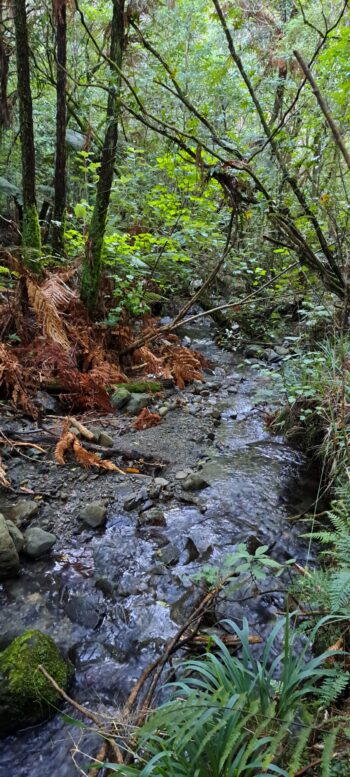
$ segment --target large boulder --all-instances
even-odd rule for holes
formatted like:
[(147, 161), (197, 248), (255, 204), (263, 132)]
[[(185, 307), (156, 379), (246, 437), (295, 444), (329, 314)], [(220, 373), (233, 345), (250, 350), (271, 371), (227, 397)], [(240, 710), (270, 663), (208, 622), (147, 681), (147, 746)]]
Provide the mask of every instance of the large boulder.
[(25, 727), (38, 724), (54, 713), (61, 699), (59, 694), (38, 668), (41, 664), (61, 688), (67, 691), (71, 675), (70, 665), (63, 659), (54, 641), (49, 636), (35, 630), (27, 632), (13, 640), (7, 648), (0, 653), (0, 738)]
[(19, 557), (4, 516), (0, 513), (0, 580), (2, 580), (17, 574), (19, 569)]

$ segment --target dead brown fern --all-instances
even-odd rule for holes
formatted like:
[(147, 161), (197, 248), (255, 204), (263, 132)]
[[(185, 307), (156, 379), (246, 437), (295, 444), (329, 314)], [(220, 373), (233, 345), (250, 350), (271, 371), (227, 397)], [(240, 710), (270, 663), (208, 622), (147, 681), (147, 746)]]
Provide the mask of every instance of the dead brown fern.
[(144, 430), (155, 426), (161, 424), (161, 418), (159, 414), (150, 412), (149, 408), (145, 408), (141, 410), (134, 424), (134, 428), (137, 430)]
[(38, 384), (30, 370), (23, 369), (15, 355), (8, 346), (0, 343), (0, 385), (5, 397), (11, 399), (15, 405), (20, 407), (24, 412), (34, 418), (38, 415), (37, 409), (30, 398), (30, 391)]
[(103, 459), (97, 454), (84, 448), (74, 433), (68, 429), (67, 423), (63, 425), (60, 438), (55, 447), (54, 454), (54, 458), (57, 463), (64, 466), (66, 463), (65, 456), (70, 450), (78, 464), (84, 468), (95, 467), (124, 474), (122, 470), (115, 465), (112, 461)]
[(26, 277), (26, 284), (29, 302), (35, 313), (38, 320), (41, 324), (45, 335), (62, 346), (64, 349), (69, 350), (70, 346), (65, 328), (62, 322), (55, 306), (46, 294), (42, 287), (38, 286), (30, 277)]

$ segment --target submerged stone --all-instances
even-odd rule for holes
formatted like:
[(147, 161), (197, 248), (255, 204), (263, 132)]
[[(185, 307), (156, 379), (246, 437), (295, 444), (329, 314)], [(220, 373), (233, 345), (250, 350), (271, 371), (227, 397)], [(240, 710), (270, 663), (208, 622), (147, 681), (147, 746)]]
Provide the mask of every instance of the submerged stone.
[(71, 671), (52, 638), (36, 630), (31, 630), (16, 638), (0, 655), (0, 737), (5, 736), (22, 728), (39, 723), (54, 713), (61, 699), (59, 694), (38, 668), (39, 664), (43, 666), (61, 688), (68, 690)]

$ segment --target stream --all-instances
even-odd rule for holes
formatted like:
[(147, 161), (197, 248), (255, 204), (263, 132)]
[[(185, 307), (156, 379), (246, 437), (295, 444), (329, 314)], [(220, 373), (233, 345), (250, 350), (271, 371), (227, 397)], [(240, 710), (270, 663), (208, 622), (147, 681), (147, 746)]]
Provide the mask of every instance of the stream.
[[(216, 347), (211, 326), (207, 319), (185, 333), (193, 348), (200, 350), (210, 362), (205, 384), (191, 386), (167, 399), (170, 407), (160, 426), (136, 433), (125, 420), (105, 420), (105, 428), (127, 448), (138, 446), (168, 463), (159, 472), (121, 477), (112, 473), (85, 473), (73, 465), (63, 468), (39, 458), (35, 461), (13, 459), (8, 473), (35, 491), (46, 491), (32, 523), (55, 532), (58, 541), (51, 555), (34, 562), (23, 561), (19, 577), (0, 585), (0, 648), (25, 629), (37, 628), (51, 635), (75, 665), (75, 678), (71, 693), (82, 704), (109, 714), (121, 705), (145, 667), (155, 658), (189, 615), (198, 595), (198, 583), (192, 579), (205, 564), (217, 565), (241, 543), (269, 545), (272, 557), (281, 562), (294, 557), (303, 565), (307, 555), (307, 543), (299, 537), (299, 527), (287, 517), (304, 511), (315, 497), (315, 482), (302, 455), (279, 437), (271, 437), (264, 425), (265, 406), (258, 399), (268, 379), (241, 357)], [(58, 714), (52, 720), (0, 741), (0, 777), (75, 777), (78, 773), (75, 762), (86, 772), (89, 767), (88, 755), (99, 750), (100, 739), (87, 728), (73, 726)], [(247, 618), (253, 633), (265, 636), (284, 604), (282, 583), (269, 577), (262, 586), (266, 593), (244, 600), (244, 594), (218, 604), (216, 617)], [(104, 529), (91, 529), (79, 520), (78, 513), (83, 503), (102, 497), (108, 506), (108, 519)], [(181, 484), (189, 471), (199, 472), (209, 485), (195, 494), (182, 491)], [(141, 510), (157, 506), (164, 511), (164, 525), (144, 525), (138, 517)], [(77, 714), (65, 707), (66, 714)]]

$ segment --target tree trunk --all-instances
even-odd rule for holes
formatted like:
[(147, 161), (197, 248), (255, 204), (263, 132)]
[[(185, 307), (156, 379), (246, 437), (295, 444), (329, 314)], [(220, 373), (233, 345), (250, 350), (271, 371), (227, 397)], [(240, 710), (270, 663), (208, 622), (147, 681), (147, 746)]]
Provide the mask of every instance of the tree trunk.
[(60, 0), (59, 4), (57, 0), (53, 2), (54, 9), (54, 16), (56, 23), (56, 50), (57, 72), (56, 99), (56, 150), (54, 188), (54, 205), (52, 229), (52, 243), (54, 252), (60, 255), (64, 255), (64, 227), (66, 204), (67, 168), (66, 131), (67, 115), (67, 101), (66, 97), (67, 81), (66, 69), (67, 59), (67, 32), (66, 9), (66, 0)]
[(8, 80), (9, 74), (9, 69), (10, 49), (5, 39), (5, 32), (3, 24), (3, 9), (4, 1), (0, 0), (0, 134), (2, 129), (6, 129), (10, 126), (11, 114), (7, 93)]
[(125, 0), (113, 0), (113, 14), (111, 30), (111, 40), (110, 59), (116, 64), (117, 68), (110, 68), (109, 94), (107, 103), (106, 132), (101, 157), (100, 169), (95, 202), (89, 230), (83, 267), (81, 291), (81, 297), (92, 315), (95, 311), (99, 291), (102, 263), (103, 245), (113, 177), (118, 137), (118, 122), (120, 111), (121, 76), (119, 72), (122, 66), (125, 29), (125, 19), (124, 12)]
[(22, 243), (24, 250), (24, 260), (31, 269), (40, 272), (41, 237), (36, 203), (35, 180), (35, 156), (32, 102), (30, 78), (29, 51), (27, 21), (25, 0), (13, 0), (16, 47), (17, 73), (17, 85), (19, 104), (19, 116), (22, 162), (23, 217), (22, 238)]

